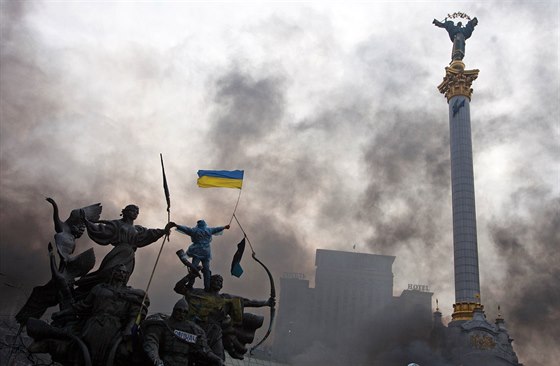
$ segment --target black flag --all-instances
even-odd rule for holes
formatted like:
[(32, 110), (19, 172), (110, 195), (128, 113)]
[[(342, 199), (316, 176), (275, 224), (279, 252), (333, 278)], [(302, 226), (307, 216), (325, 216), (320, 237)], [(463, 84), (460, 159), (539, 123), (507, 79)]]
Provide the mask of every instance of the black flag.
[(231, 266), (231, 274), (239, 278), (242, 274), (243, 270), (240, 264), (244, 251), (245, 247), (245, 236), (237, 246), (238, 248), (235, 254), (234, 255)]
[(163, 158), (161, 153), (160, 154), (161, 164), (162, 168), (163, 182), (164, 193), (165, 195), (167, 206), (167, 210), (169, 214), (170, 211), (170, 195), (166, 177), (165, 172)]

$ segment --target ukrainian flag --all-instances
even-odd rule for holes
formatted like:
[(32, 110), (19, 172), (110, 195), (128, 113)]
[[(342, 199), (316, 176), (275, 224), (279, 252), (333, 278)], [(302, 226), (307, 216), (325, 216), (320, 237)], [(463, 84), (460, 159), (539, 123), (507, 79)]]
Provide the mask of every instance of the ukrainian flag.
[(199, 177), (197, 181), (198, 186), (202, 188), (224, 187), (225, 188), (236, 188), (241, 189), (242, 187), (244, 171), (242, 170), (227, 171), (223, 170), (199, 170), (197, 173)]

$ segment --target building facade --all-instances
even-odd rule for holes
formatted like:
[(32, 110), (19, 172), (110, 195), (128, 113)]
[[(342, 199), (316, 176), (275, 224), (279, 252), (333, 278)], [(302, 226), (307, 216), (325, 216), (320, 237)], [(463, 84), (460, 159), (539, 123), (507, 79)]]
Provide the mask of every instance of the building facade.
[(286, 274), (281, 278), (279, 307), (274, 337), (273, 354), (277, 359), (285, 360), (302, 352), (314, 342), (320, 342), (327, 346), (336, 346), (341, 337), (351, 337), (356, 331), (384, 317), (385, 312), (396, 314), (413, 311), (414, 315), (423, 319), (423, 331), (429, 332), (431, 324), (431, 303), (432, 295), (425, 287), (424, 291), (417, 290), (405, 290), (400, 297), (393, 296), (393, 276), (392, 267), (395, 257), (362, 253), (317, 249), (316, 260), (315, 288), (310, 287), (309, 281), (301, 274)]

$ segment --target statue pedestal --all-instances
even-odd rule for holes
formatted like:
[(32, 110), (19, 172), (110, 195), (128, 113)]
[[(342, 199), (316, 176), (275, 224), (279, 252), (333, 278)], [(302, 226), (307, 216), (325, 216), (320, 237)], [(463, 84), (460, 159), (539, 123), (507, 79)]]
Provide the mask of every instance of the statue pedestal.
[(438, 310), (434, 314), (434, 321), (431, 338), (432, 346), (441, 356), (453, 365), (470, 366), (521, 366), (511, 344), (513, 340), (509, 337), (504, 320), (500, 315), (493, 325), (486, 318), (481, 305), (477, 304), (470, 314), (470, 320), (460, 320), (456, 315), (464, 314), (471, 305), (466, 303), (454, 305), (455, 310), (452, 320), (446, 328), (441, 321), (441, 314)]

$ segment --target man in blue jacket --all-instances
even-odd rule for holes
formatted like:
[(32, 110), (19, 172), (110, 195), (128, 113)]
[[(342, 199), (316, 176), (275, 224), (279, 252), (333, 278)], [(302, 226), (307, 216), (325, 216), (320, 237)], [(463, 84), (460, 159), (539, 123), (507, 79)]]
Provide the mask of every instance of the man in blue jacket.
[[(202, 262), (202, 272), (204, 279), (204, 287), (207, 291), (210, 287), (210, 281), (211, 273), (210, 269), (211, 251), (210, 243), (211, 243), (213, 235), (220, 235), (224, 229), (229, 229), (230, 225), (215, 227), (208, 227), (205, 221), (201, 219), (197, 221), (196, 227), (189, 227), (181, 225), (176, 225), (177, 229), (176, 230), (191, 237), (192, 243), (187, 249), (186, 256), (191, 257), (192, 259), (192, 266), (197, 269)], [(177, 253), (184, 262), (184, 254), (180, 254), (181, 250)]]

